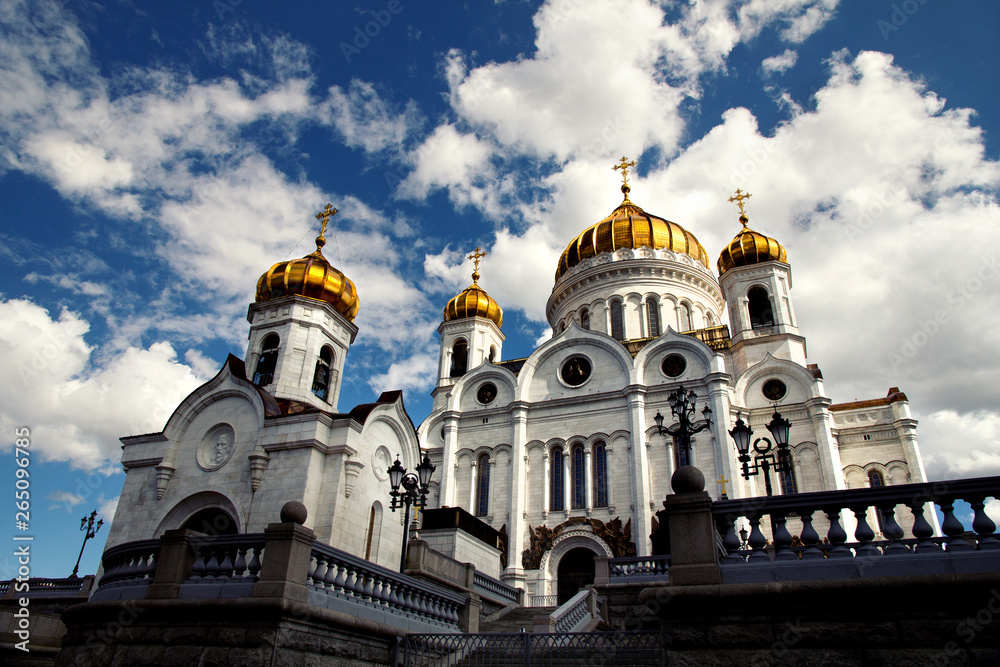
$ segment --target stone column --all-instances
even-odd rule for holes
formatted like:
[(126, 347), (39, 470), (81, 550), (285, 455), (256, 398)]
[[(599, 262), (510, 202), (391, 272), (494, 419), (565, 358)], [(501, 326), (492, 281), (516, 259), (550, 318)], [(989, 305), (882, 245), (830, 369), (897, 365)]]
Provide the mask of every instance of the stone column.
[(442, 464), (442, 478), (440, 486), (440, 506), (455, 506), (455, 494), (456, 480), (454, 468), (454, 457), (457, 450), (458, 430), (458, 413), (450, 411), (444, 415), (444, 442)]
[(548, 518), (548, 515), (551, 510), (551, 479), (550, 460), (549, 453), (546, 451), (542, 453), (544, 473), (543, 494), (543, 518)]
[(474, 516), (478, 516), (476, 499), (477, 501), (477, 489), (478, 485), (477, 470), (478, 467), (476, 459), (474, 455), (470, 464), (470, 492), (468, 510)]
[(651, 499), (651, 492), (649, 480), (649, 463), (645, 441), (646, 426), (645, 417), (645, 387), (640, 385), (631, 385), (625, 389), (629, 408), (630, 422), (630, 433), (632, 441), (631, 477), (634, 481), (632, 504), (632, 512), (635, 519), (635, 528), (633, 532), (635, 537), (637, 556), (648, 556), (652, 552), (648, 534), (651, 523), (652, 511), (650, 507)]
[(572, 479), (571, 475), (572, 471), (571, 466), (571, 454), (564, 449), (563, 464), (563, 505), (568, 517), (569, 512), (572, 507), (571, 498)]
[(511, 439), (512, 455), (512, 470), (510, 484), (510, 515), (508, 531), (508, 566), (504, 572), (504, 580), (511, 585), (523, 588), (525, 579), (521, 563), (521, 555), (525, 547), (525, 520), (527, 513), (527, 487), (529, 480), (527, 473), (528, 462), (525, 450), (526, 438), (527, 408), (520, 405), (513, 405), (512, 410), (512, 435)]
[(584, 505), (588, 512), (592, 511), (593, 507), (593, 495), (592, 491), (593, 483), (592, 454), (591, 447), (587, 446), (584, 451), (585, 462), (584, 463), (584, 483), (585, 487), (584, 500)]

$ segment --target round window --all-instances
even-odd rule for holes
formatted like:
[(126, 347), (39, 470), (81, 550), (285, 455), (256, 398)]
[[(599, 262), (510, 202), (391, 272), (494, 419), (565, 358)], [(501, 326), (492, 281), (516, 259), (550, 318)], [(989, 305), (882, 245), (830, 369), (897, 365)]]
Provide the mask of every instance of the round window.
[(765, 382), (762, 388), (763, 395), (770, 401), (778, 401), (786, 395), (787, 391), (786, 385), (780, 379), (770, 379)]
[(592, 369), (590, 361), (584, 357), (576, 356), (567, 360), (563, 365), (561, 371), (561, 378), (567, 384), (574, 387), (582, 385), (590, 376)]
[(671, 354), (664, 358), (661, 366), (662, 372), (667, 376), (673, 378), (679, 377), (686, 369), (686, 361), (684, 357), (678, 354)]
[(489, 404), (497, 397), (497, 387), (492, 382), (486, 382), (479, 386), (477, 393), (477, 400), (483, 404)]

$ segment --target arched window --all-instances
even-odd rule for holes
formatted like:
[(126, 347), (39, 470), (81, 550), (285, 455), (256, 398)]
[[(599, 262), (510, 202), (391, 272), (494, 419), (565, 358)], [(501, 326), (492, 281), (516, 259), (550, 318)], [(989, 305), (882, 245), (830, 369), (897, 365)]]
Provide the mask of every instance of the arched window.
[(682, 303), (679, 307), (679, 324), (680, 332), (687, 332), (693, 330), (691, 315), (691, 310), (688, 304)]
[[(674, 459), (675, 469), (683, 466), (690, 465), (689, 456), (693, 456), (693, 452), (686, 452), (682, 446), (680, 436), (673, 436)], [(691, 442), (692, 448), (694, 443), (692, 437)]]
[(607, 472), (606, 449), (604, 443), (600, 442), (593, 446), (592, 458), (594, 486), (594, 507), (605, 507), (609, 505), (607, 480)]
[(611, 329), (611, 334), (613, 338), (620, 341), (625, 340), (624, 324), (623, 319), (623, 308), (621, 302), (613, 301), (610, 305)]
[(468, 358), (468, 344), (463, 340), (457, 340), (453, 345), (451, 362), (450, 377), (459, 377), (465, 374), (467, 370)]
[(488, 358), (491, 363), (495, 363), (496, 357), (496, 348), (495, 346), (491, 346)]
[(490, 469), (489, 456), (483, 453), (477, 460), (476, 501), (475, 515), (478, 517), (484, 517), (488, 515), (489, 507), (489, 495)]
[(375, 501), (370, 510), (366, 540), (365, 555), (365, 560), (377, 559), (382, 519), (382, 507), (380, 501)]
[(783, 457), (787, 463), (787, 469), (783, 472), (779, 473), (779, 477), (782, 491), (785, 495), (798, 493), (795, 478), (793, 461), (790, 454)]
[(324, 346), (321, 350), (316, 364), (312, 388), (312, 392), (324, 401), (328, 400), (331, 372), (332, 352), (330, 346)]
[(586, 329), (590, 329), (590, 315), (589, 310), (585, 309), (581, 311), (580, 318), (580, 324), (582, 328)]
[(716, 326), (715, 318), (711, 311), (706, 311), (705, 315), (706, 327), (712, 327)]
[(648, 337), (656, 337), (660, 336), (659, 307), (657, 302), (654, 298), (650, 297), (646, 299), (646, 309), (648, 329)]
[(583, 509), (586, 505), (586, 489), (585, 458), (584, 447), (579, 444), (573, 447), (571, 451), (571, 467), (573, 480), (572, 493), (572, 505), (573, 509)]
[(748, 311), (750, 322), (752, 328), (769, 327), (774, 325), (773, 314), (769, 297), (767, 292), (763, 287), (755, 286), (748, 291)]
[[(878, 488), (886, 486), (884, 477), (880, 471), (872, 470), (868, 472), (869, 488)], [(880, 532), (884, 533), (884, 527), (885, 523), (883, 510), (879, 509), (876, 509), (876, 515)]]
[(272, 333), (265, 337), (261, 347), (261, 354), (257, 363), (253, 379), (254, 383), (260, 386), (266, 386), (273, 382), (277, 359), (280, 340), (278, 335)]
[(550, 511), (562, 511), (564, 508), (564, 475), (563, 452), (561, 448), (556, 448), (551, 451), (550, 482)]

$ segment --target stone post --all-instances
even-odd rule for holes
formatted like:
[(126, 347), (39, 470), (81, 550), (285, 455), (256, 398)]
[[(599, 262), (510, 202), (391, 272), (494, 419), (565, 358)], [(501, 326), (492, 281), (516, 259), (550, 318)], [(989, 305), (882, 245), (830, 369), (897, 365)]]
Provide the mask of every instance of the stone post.
[(315, 538), (315, 533), (302, 525), (307, 517), (307, 511), (304, 505), (297, 501), (290, 501), (283, 506), (280, 514), (281, 522), (269, 524), (265, 530), (265, 545), (264, 558), (259, 578), (252, 590), (252, 597), (266, 597), (302, 601), (307, 599), (307, 576), (311, 558), (311, 551)]
[(671, 485), (675, 493), (667, 496), (663, 503), (669, 526), (671, 553), (671, 561), (669, 569), (669, 581), (671, 585), (721, 584), (721, 572), (718, 562), (716, 529), (711, 510), (712, 500), (705, 490), (705, 479), (701, 471), (692, 466), (681, 466), (672, 476)]
[(190, 576), (196, 555), (191, 543), (203, 535), (194, 531), (186, 529), (174, 529), (166, 531), (160, 539), (161, 545), (153, 581), (149, 586), (146, 592), (146, 599), (176, 599), (179, 591), (179, 586)]
[(609, 568), (608, 557), (604, 556), (598, 556), (594, 558), (595, 572), (594, 587), (600, 587), (607, 586), (609, 582)]

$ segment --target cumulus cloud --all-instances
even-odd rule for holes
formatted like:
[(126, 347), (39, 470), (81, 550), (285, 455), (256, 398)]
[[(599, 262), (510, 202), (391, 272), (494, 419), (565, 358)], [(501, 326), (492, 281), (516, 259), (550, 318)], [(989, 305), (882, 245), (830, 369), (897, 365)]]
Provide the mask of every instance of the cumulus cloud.
[(401, 149), (404, 142), (420, 121), (416, 105), (411, 100), (399, 114), (385, 101), (381, 98), (371, 83), (354, 79), (346, 91), (338, 86), (331, 87), (327, 99), (318, 111), (321, 120), (335, 128), (348, 146), (359, 147), (370, 153), (389, 148)]
[(797, 61), (797, 52), (787, 48), (783, 53), (764, 59), (760, 65), (765, 74), (780, 74), (793, 67)]
[[(6, 352), (0, 359), (0, 373), (9, 380), (0, 387), (0, 426), (12, 432), (15, 425), (31, 428), (33, 449), (46, 461), (64, 461), (79, 469), (94, 470), (116, 463), (121, 455), (118, 439), (121, 435), (159, 431), (181, 400), (205, 380), (179, 360), (172, 346), (165, 342), (154, 343), (147, 348), (129, 348), (105, 363), (95, 363), (92, 349), (84, 339), (90, 325), (74, 312), (64, 311), (55, 319), (44, 309), (25, 299), (0, 300), (0, 339)], [(56, 500), (76, 504), (71, 494), (65, 494)]]

